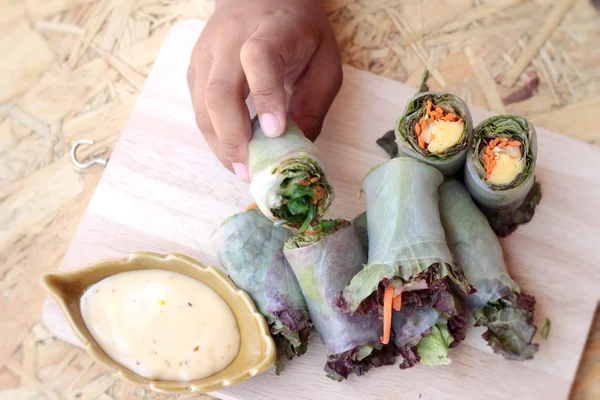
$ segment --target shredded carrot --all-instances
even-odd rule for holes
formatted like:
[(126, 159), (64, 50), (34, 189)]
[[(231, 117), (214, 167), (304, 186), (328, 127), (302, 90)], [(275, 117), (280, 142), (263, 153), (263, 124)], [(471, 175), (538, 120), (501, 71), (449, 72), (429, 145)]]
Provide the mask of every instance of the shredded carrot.
[(298, 183), (299, 186), (309, 186), (310, 184), (310, 180), (308, 177), (304, 179), (299, 182)]
[(388, 344), (390, 339), (391, 328), (392, 312), (392, 306), (394, 291), (394, 286), (387, 286), (384, 293), (383, 330), (383, 335), (380, 339), (382, 344)]
[(309, 182), (312, 183), (316, 183), (319, 179), (320, 178), (314, 177), (312, 178), (311, 178)]
[(457, 116), (453, 113), (448, 113), (446, 116), (447, 120), (451, 122), (454, 122), (458, 120)]
[(512, 140), (508, 142), (508, 145), (513, 146), (519, 147), (521, 146), (521, 142), (520, 142), (516, 140)]
[(317, 204), (324, 196), (324, 191), (322, 187), (320, 186), (318, 186), (315, 188), (316, 192), (315, 196), (313, 199), (313, 204)]
[(316, 230), (312, 230), (310, 231), (308, 230), (303, 233), (303, 236), (308, 236), (315, 235), (322, 232), (321, 228)]
[(399, 293), (399, 294), (394, 297), (392, 303), (392, 307), (395, 311), (399, 311), (401, 310), (402, 296), (402, 292)]
[(258, 208), (258, 207), (257, 203), (252, 203), (246, 207), (246, 210), (250, 210), (253, 209)]
[[(428, 143), (420, 137), (425, 130), (427, 123), (427, 118), (431, 118), (433, 121), (440, 120), (448, 122), (456, 122), (462, 125), (463, 119), (458, 119), (457, 115), (451, 112), (447, 112), (438, 106), (434, 106), (430, 99), (426, 99), (426, 115), (422, 117), (415, 125), (415, 138), (417, 139), (418, 145), (422, 150), (427, 150), (428, 146)], [(429, 142), (434, 141), (434, 136), (432, 135)]]

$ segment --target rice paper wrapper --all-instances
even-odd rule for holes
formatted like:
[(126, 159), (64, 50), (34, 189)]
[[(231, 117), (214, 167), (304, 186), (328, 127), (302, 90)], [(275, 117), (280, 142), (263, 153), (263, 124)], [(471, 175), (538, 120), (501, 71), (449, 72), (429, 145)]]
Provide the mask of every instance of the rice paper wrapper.
[[(464, 173), (464, 182), (469, 192), (481, 209), (485, 211), (512, 210), (519, 207), (532, 189), (535, 182), (534, 172), (537, 158), (537, 136), (534, 126), (527, 120), (518, 116), (506, 115), (498, 115), (483, 121), (474, 129), (473, 141), (467, 156)], [(484, 180), (486, 175), (485, 168), (481, 159), (480, 153), (490, 140), (497, 137), (503, 137), (521, 141), (523, 148), (522, 153), (525, 158), (525, 170), (513, 183), (503, 186), (494, 186)]]
[(355, 233), (359, 240), (367, 258), (369, 254), (368, 251), (368, 233), (366, 212), (359, 215), (352, 221), (352, 225), (354, 229)]
[(361, 268), (366, 259), (364, 252), (352, 226), (343, 228), (313, 244), (304, 247), (284, 250), (285, 256), (289, 262), (299, 282), (307, 302), (312, 321), (324, 344), (327, 355), (339, 354), (357, 347), (369, 344), (377, 344), (382, 333), (382, 325), (376, 313), (364, 315), (351, 315), (341, 312), (336, 305), (336, 301), (341, 290), (349, 283), (351, 279)]
[[(454, 175), (464, 164), (467, 155), (467, 151), (471, 144), (473, 133), (473, 123), (471, 114), (465, 102), (456, 95), (444, 92), (423, 91), (418, 93), (408, 101), (403, 115), (396, 121), (395, 132), (396, 142), (398, 146), (398, 156), (408, 156), (436, 168), (446, 176)], [(443, 154), (434, 154), (420, 148), (415, 135), (414, 127), (425, 113), (425, 101), (430, 98), (435, 105), (453, 113), (464, 120), (465, 125), (461, 141), (455, 146), (449, 149)]]
[(507, 295), (512, 291), (519, 292), (519, 287), (509, 275), (504, 259), (502, 248), (496, 235), (490, 226), (485, 216), (479, 209), (462, 183), (452, 179), (440, 186), (440, 208), (442, 224), (445, 230), (448, 244), (455, 258), (455, 262), (460, 264), (464, 273), (468, 280), (476, 289), (476, 293), (465, 298), (470, 311), (477, 311), (484, 307), (489, 301), (494, 301)]
[[(253, 126), (252, 138), (249, 143), (249, 173), (250, 181), (249, 190), (259, 208), (268, 219), (276, 220), (271, 209), (281, 204), (282, 197), (280, 193), (281, 184), (286, 178), (280, 171), (283, 164), (298, 160), (298, 168), (306, 168), (312, 175), (325, 176), (325, 168), (316, 146), (306, 137), (292, 118), (288, 116), (286, 128), (284, 134), (276, 138), (267, 137), (262, 130), (258, 118), (254, 121)], [(334, 199), (332, 192), (321, 209), (319, 213), (323, 214)]]
[(311, 326), (308, 313), (308, 308), (298, 282), (283, 253), (283, 247), (286, 240), (293, 236), (293, 231), (283, 227), (276, 226), (255, 208), (235, 215), (227, 219), (211, 236), (212, 244), (220, 262), (227, 270), (230, 277), (238, 287), (249, 294), (259, 310), (266, 318), (273, 330), (282, 325), (297, 333), (286, 338), (296, 347), (301, 345), (298, 333), (308, 333)]
[(403, 305), (402, 309), (398, 312), (394, 312), (392, 320), (392, 324), (394, 345), (399, 348), (404, 346), (409, 343), (421, 338), (422, 334), (438, 322), (441, 313), (431, 306), (422, 308), (419, 308), (414, 305)]

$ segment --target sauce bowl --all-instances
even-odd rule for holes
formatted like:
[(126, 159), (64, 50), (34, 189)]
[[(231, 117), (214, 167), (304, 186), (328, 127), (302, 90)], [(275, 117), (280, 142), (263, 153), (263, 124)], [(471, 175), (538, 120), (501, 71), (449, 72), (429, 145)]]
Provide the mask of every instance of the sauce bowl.
[[(272, 366), (276, 357), (276, 348), (265, 319), (256, 308), (254, 303), (248, 294), (235, 286), (228, 276), (214, 267), (206, 266), (191, 258), (180, 254), (163, 255), (149, 252), (133, 253), (122, 259), (110, 259), (97, 262), (78, 269), (47, 274), (42, 277), (42, 285), (58, 303), (70, 326), (94, 361), (129, 382), (156, 392), (171, 394), (195, 392), (204, 393), (235, 385), (263, 372)], [(177, 272), (193, 278), (209, 286), (229, 305), (237, 321), (241, 338), (240, 349), (233, 362), (219, 372), (202, 379), (187, 381), (169, 381), (144, 378), (111, 359), (94, 339), (84, 321), (80, 307), (80, 300), (87, 288), (108, 277), (122, 272), (146, 269), (157, 269)]]

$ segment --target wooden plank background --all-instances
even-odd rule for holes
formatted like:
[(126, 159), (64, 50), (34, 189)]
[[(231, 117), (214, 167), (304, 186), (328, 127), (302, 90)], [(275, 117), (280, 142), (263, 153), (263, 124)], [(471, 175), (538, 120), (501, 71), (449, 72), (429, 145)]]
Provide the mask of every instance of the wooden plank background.
[[(0, 6), (0, 139), (0, 333), (0, 399), (31, 398), (159, 398), (163, 397), (135, 389), (102, 372), (83, 352), (53, 338), (39, 322), (43, 294), (38, 284), (40, 274), (57, 268), (102, 172), (102, 167), (77, 172), (67, 154), (72, 143), (83, 138), (96, 139), (96, 145), (81, 149), (82, 155), (109, 157), (165, 36), (172, 24), (186, 18), (207, 18), (212, 14), (213, 2), (200, 0), (23, 0), (5, 0)], [(331, 0), (322, 2), (338, 37), (344, 63), (415, 86), (425, 64), (434, 72), (432, 87), (456, 92), (472, 103), (500, 112), (504, 110), (529, 117), (536, 124), (591, 143), (600, 142), (600, 128), (595, 124), (600, 103), (600, 16), (589, 0), (403, 0)], [(572, 395), (573, 399), (600, 397), (600, 320), (596, 318)]]

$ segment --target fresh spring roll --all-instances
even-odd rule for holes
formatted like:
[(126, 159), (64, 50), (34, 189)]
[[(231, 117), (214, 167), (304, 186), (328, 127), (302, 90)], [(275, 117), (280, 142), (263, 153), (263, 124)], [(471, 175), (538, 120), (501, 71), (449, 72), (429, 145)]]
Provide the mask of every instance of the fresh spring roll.
[[(392, 338), (397, 354), (401, 356), (400, 368), (405, 369), (413, 366), (418, 363), (428, 366), (446, 365), (452, 362), (447, 351), (457, 345), (464, 339), (467, 320), (464, 314), (464, 310), (446, 282), (443, 282), (428, 289), (418, 290), (407, 292), (402, 298), (401, 311), (393, 311), (392, 326)], [(362, 246), (368, 250), (368, 235), (366, 211), (353, 219), (353, 226)]]
[(464, 181), (468, 190), (480, 208), (486, 215), (494, 231), (500, 236), (506, 236), (515, 230), (519, 224), (529, 222), (533, 216), (535, 209), (541, 198), (541, 186), (535, 182), (534, 173), (537, 155), (537, 142), (535, 129), (529, 121), (521, 117), (509, 115), (498, 115), (485, 120), (475, 128), (472, 146), (468, 153), (465, 171)]
[(324, 167), (316, 147), (303, 133), (292, 119), (288, 117), (285, 131), (282, 136), (275, 138), (266, 137), (262, 130), (258, 118), (253, 123), (253, 136), (249, 143), (249, 164), (250, 184), (249, 189), (257, 205), (266, 217), (274, 221), (280, 221), (290, 227), (299, 229), (301, 234), (312, 223), (319, 220), (334, 200), (334, 189), (329, 183), (324, 171)]
[(443, 184), (440, 189), (440, 205), (441, 217), (448, 243), (456, 263), (461, 265), (466, 276), (478, 291), (465, 298), (468, 307), (476, 320), (476, 325), (488, 328), (482, 336), (495, 352), (511, 360), (523, 360), (532, 359), (539, 346), (531, 341), (537, 329), (533, 322), (533, 315), (535, 304), (535, 297), (520, 292), (519, 287), (509, 275), (504, 261), (503, 252), (498, 239), (484, 215), (473, 201), (465, 187), (459, 181), (451, 180)]
[(448, 248), (440, 219), (438, 187), (443, 182), (443, 175), (435, 168), (412, 159), (403, 157), (393, 159), (372, 169), (362, 182), (362, 190), (366, 198), (369, 257), (365, 268), (358, 272), (340, 295), (338, 304), (345, 312), (360, 313), (384, 306), (384, 313), (389, 314), (391, 310), (385, 307), (387, 296), (387, 303), (399, 297), (402, 292), (430, 287), (448, 278), (455, 283), (459, 289), (469, 294), (473, 290), (459, 267), (453, 265), (452, 256)]
[(213, 247), (221, 264), (226, 268), (230, 277), (237, 286), (249, 294), (259, 310), (266, 318), (277, 347), (276, 373), (279, 374), (283, 369), (283, 362), (290, 359), (295, 355), (300, 356), (306, 351), (308, 339), (312, 328), (307, 306), (299, 285), (283, 253), (284, 244), (293, 234), (292, 230), (276, 226), (257, 209), (253, 209), (235, 215), (225, 220), (212, 236)]
[[(427, 83), (429, 74), (426, 70), (419, 92), (407, 103), (403, 115), (397, 120), (395, 128), (395, 138), (398, 145), (398, 154), (408, 156), (435, 167), (446, 176), (450, 176), (454, 174), (463, 166), (472, 137), (472, 119), (468, 107), (458, 96), (444, 92), (430, 92)], [(382, 147), (387, 148), (378, 141)]]
[(366, 257), (350, 222), (343, 220), (323, 220), (304, 234), (289, 238), (284, 247), (284, 253), (296, 276), (306, 300), (314, 326), (324, 344), (327, 357), (325, 370), (330, 378), (339, 381), (346, 378), (351, 373), (361, 376), (371, 368), (394, 363), (394, 352), (392, 346), (384, 346), (379, 342), (382, 332), (381, 323), (376, 312), (362, 315), (351, 315), (343, 313), (337, 308), (335, 303), (339, 293), (350, 281), (352, 277), (361, 269)]

